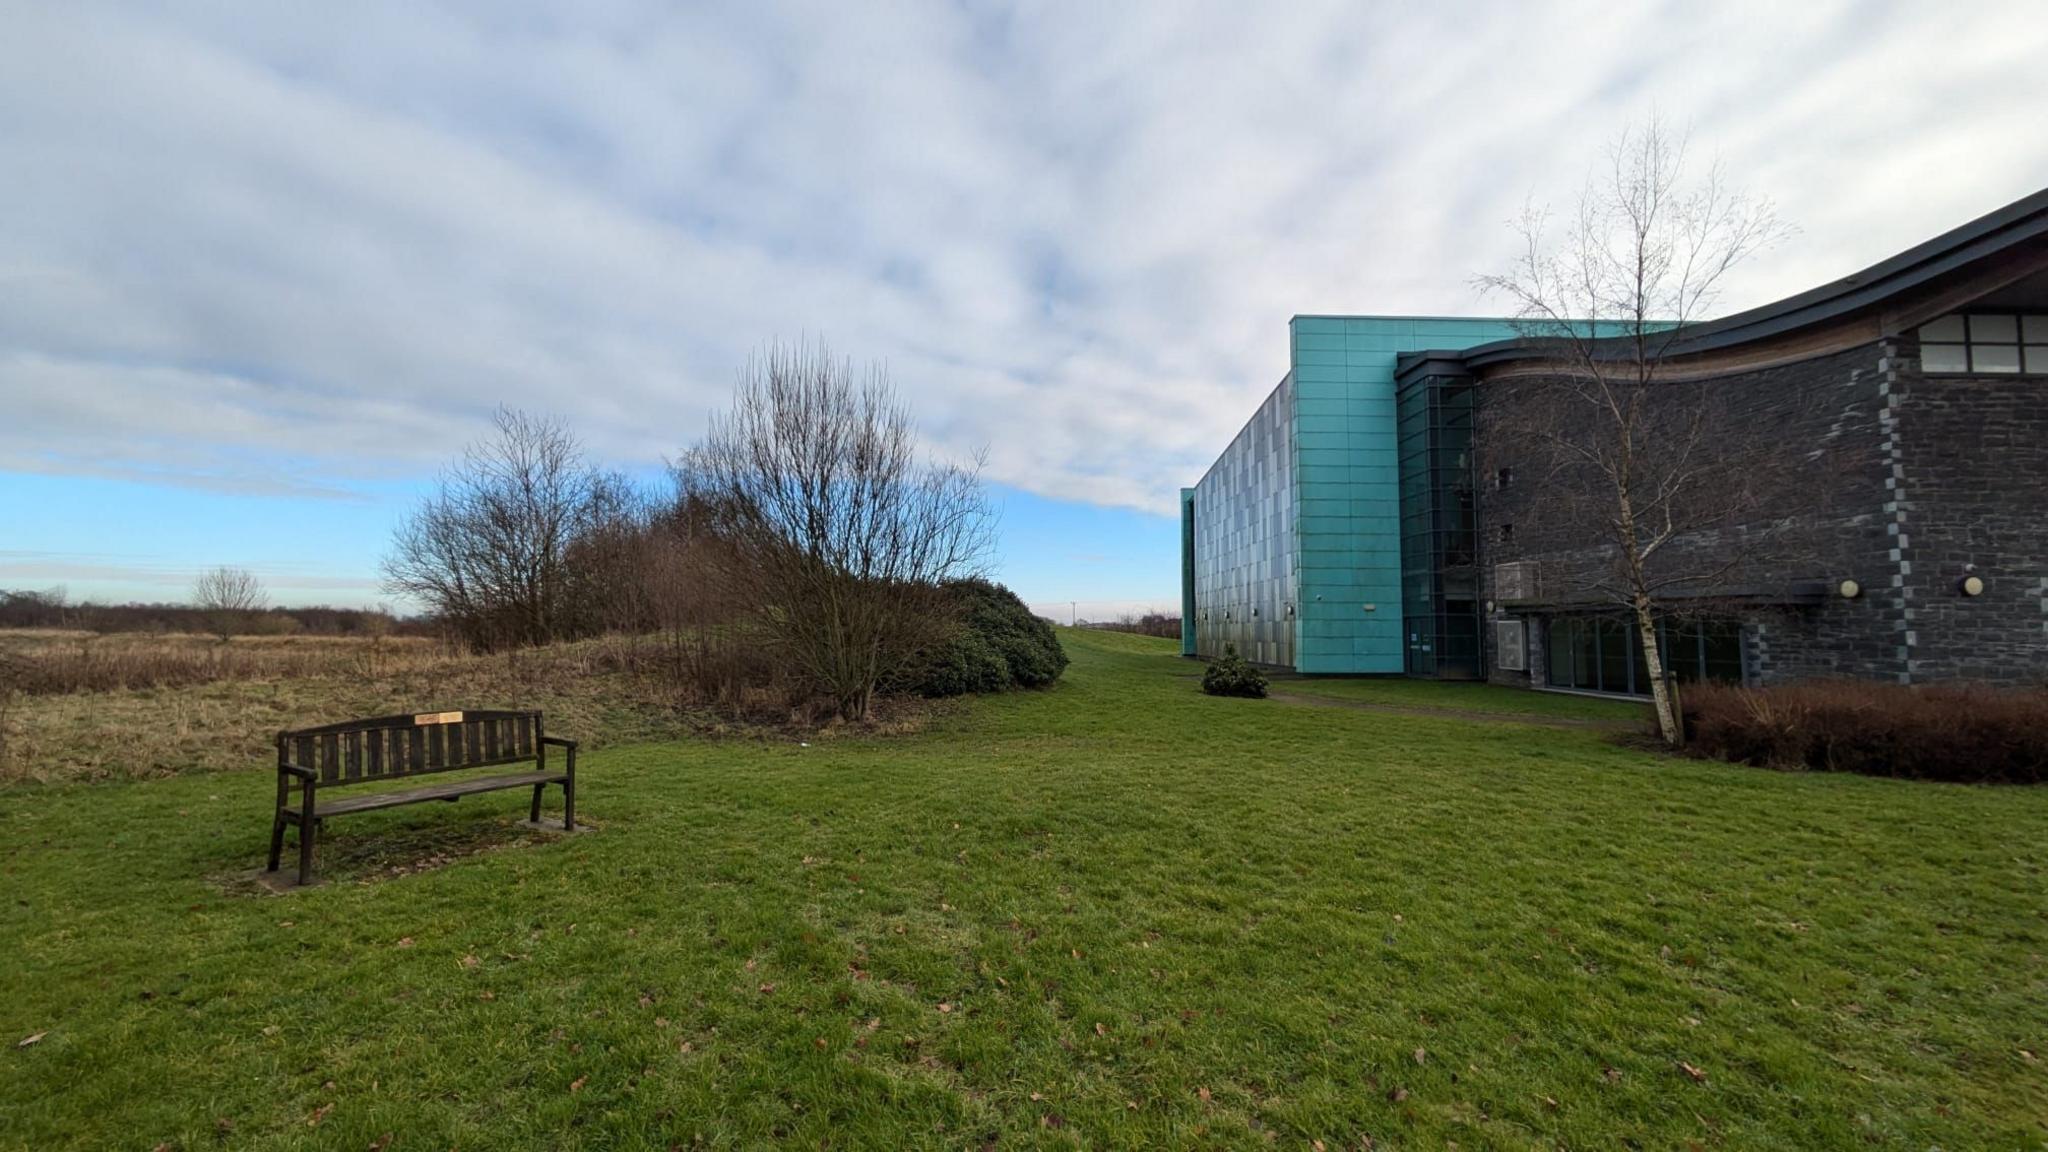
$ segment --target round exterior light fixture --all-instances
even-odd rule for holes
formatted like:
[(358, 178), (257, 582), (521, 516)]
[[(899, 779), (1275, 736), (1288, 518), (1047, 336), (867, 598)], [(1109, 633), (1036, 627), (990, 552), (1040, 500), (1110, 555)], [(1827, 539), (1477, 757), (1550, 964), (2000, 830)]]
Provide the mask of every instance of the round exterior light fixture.
[(1853, 579), (1844, 579), (1839, 584), (1837, 589), (1840, 596), (1845, 599), (1855, 599), (1860, 596), (1862, 590), (1859, 583)]
[(1981, 577), (1971, 574), (1963, 577), (1958, 583), (1958, 591), (1966, 597), (1975, 597), (1981, 595), (1985, 589), (1985, 582)]

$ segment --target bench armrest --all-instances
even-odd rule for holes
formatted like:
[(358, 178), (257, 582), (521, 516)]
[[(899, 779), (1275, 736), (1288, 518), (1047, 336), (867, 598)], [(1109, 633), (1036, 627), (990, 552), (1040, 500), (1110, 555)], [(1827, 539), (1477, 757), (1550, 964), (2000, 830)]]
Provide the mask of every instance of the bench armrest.
[(310, 769), (286, 762), (280, 761), (277, 766), (279, 773), (293, 776), (303, 781), (310, 782), (317, 782), (317, 773)]
[(542, 737), (542, 744), (559, 746), (573, 750), (578, 747), (578, 742), (573, 739), (549, 735)]

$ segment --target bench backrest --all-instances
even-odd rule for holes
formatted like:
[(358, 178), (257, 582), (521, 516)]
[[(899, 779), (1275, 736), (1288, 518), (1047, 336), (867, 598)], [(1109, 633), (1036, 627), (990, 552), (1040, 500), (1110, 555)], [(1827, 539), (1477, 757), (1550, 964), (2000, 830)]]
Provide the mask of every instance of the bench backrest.
[(280, 761), (317, 772), (321, 786), (390, 779), (437, 772), (541, 760), (542, 714), (536, 711), (458, 711), (379, 717), (282, 732), (276, 737)]

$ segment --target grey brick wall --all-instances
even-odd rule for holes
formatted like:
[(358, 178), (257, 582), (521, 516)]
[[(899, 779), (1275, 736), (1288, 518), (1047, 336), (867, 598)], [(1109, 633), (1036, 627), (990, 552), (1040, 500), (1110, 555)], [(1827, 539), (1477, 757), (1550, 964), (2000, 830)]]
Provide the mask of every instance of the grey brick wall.
[[(1766, 683), (1815, 676), (1904, 677), (1911, 658), (1931, 668), (1926, 561), (1915, 567), (1912, 554), (1939, 541), (1944, 555), (1957, 550), (1954, 531), (1929, 535), (1936, 517), (1953, 514), (1970, 524), (1970, 537), (2022, 552), (2028, 546), (2022, 505), (1991, 491), (1985, 473), (2011, 466), (1922, 463), (1919, 454), (1953, 454), (1962, 429), (1946, 427), (1940, 408), (1922, 417), (1915, 408), (1927, 396), (1914, 361), (1895, 346), (1874, 344), (1813, 360), (1693, 383), (1660, 386), (1669, 403), (1691, 405), (1703, 389), (1713, 389), (1718, 468), (1741, 469), (1746, 454), (1764, 453), (1784, 473), (1744, 524), (1677, 541), (1672, 562), (1681, 569), (1704, 570), (1746, 537), (1771, 541), (1732, 583), (1763, 587), (1854, 578), (1866, 592), (1855, 601), (1832, 596), (1815, 607), (1742, 610), (1749, 677)], [(1591, 581), (1608, 559), (1599, 530), (1563, 509), (1546, 487), (1572, 479), (1545, 477), (1536, 453), (1516, 429), (1529, 425), (1537, 396), (1522, 385), (1482, 383), (1476, 450), (1479, 476), (1485, 480), (1510, 467), (1516, 479), (1504, 490), (1482, 482), (1479, 507), (1483, 598), (1493, 603), (1493, 564), (1522, 560), (1537, 562), (1541, 598), (1558, 599)], [(1543, 664), (1533, 659), (1531, 675), (1499, 672), (1488, 655), (1489, 676), (1500, 683), (1543, 683)], [(2010, 674), (2024, 655), (2016, 643), (2006, 643), (1996, 661)], [(2035, 442), (2048, 451), (2048, 430), (2032, 415)], [(1924, 495), (1912, 485), (1923, 468), (1930, 489)], [(2016, 599), (2026, 580), (2001, 580)], [(2022, 419), (2008, 408), (1997, 408), (1991, 419)], [(1513, 524), (1512, 538), (1502, 540), (1502, 525)], [(2035, 562), (2034, 581), (2048, 579)], [(2017, 563), (2001, 550), (1999, 564)], [(2035, 508), (2048, 493), (2036, 488)], [(2017, 428), (2001, 442), (2022, 438)]]
[[(2017, 376), (1922, 376), (1916, 342), (1907, 337), (1897, 350), (1899, 453), (1904, 514), (1902, 587), (1913, 682), (1966, 679), (2005, 684), (2048, 684), (2048, 510), (2048, 378)], [(1985, 581), (1982, 596), (1961, 596), (1956, 583), (1970, 571)]]

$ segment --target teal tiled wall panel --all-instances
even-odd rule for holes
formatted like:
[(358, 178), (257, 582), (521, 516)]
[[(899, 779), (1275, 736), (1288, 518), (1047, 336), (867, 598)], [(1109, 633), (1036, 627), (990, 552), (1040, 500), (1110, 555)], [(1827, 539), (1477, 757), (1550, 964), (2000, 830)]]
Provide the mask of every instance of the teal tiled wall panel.
[(1295, 667), (1303, 673), (1399, 673), (1404, 670), (1394, 374), (1397, 356), (1404, 352), (1464, 348), (1517, 335), (1511, 322), (1494, 319), (1299, 316), (1291, 323), (1290, 368), (1295, 387), (1296, 585), (1300, 603)]

